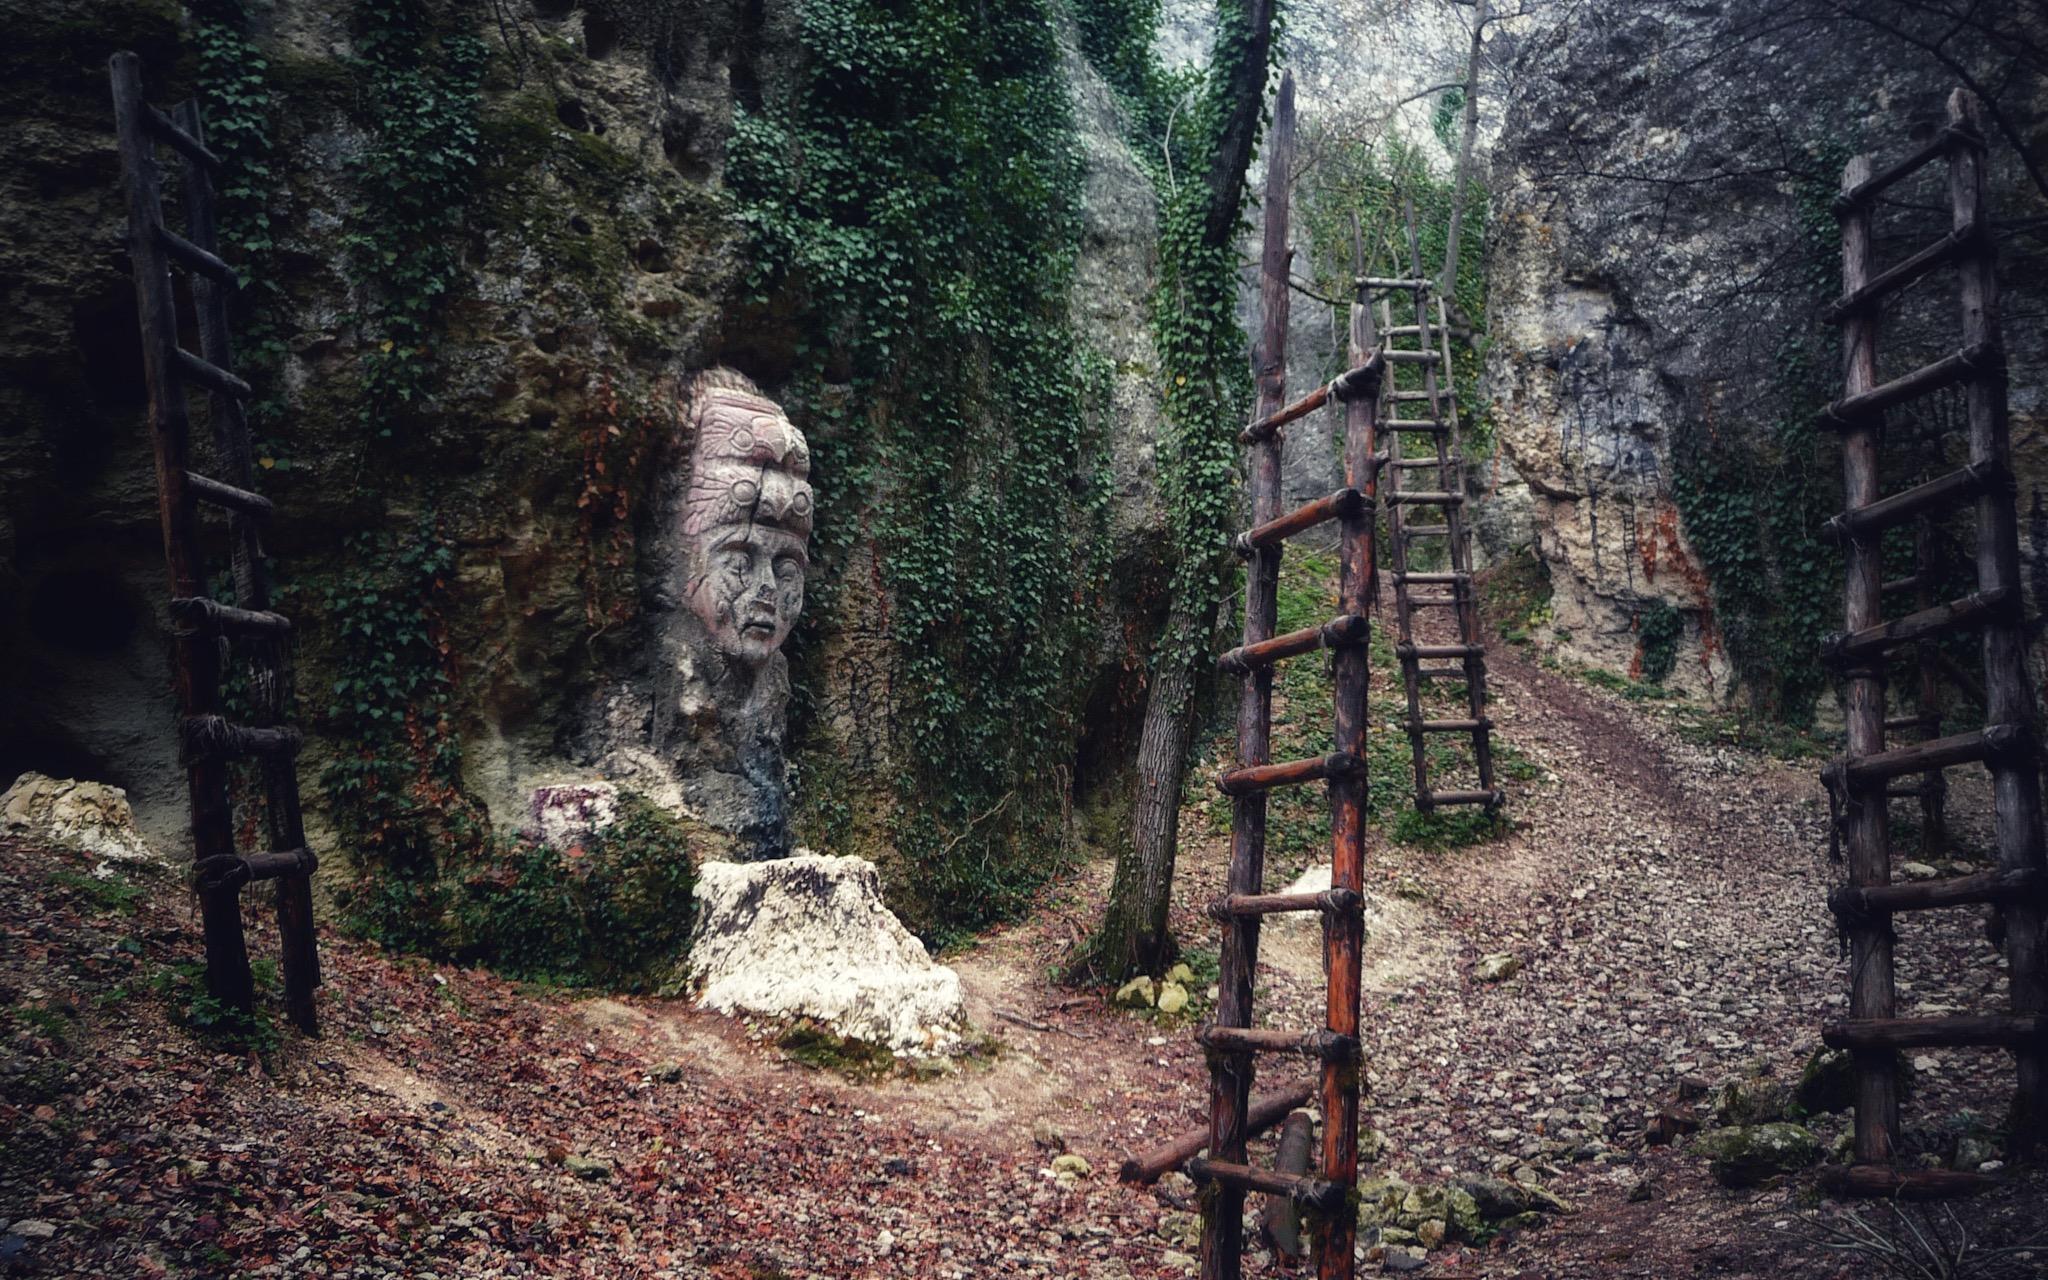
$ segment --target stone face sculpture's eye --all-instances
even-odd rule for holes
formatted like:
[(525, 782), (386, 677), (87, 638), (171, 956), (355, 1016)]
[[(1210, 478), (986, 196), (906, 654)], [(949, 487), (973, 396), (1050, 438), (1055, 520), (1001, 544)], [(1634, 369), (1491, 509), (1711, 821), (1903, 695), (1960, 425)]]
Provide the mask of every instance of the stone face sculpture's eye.
[(729, 575), (742, 577), (746, 575), (751, 566), (752, 556), (750, 551), (743, 547), (730, 547), (719, 552), (718, 561), (721, 570)]
[(760, 487), (753, 480), (738, 480), (733, 483), (730, 490), (733, 502), (739, 507), (752, 507), (758, 501), (760, 494)]
[(796, 556), (784, 555), (776, 558), (774, 565), (775, 574), (778, 580), (785, 582), (802, 578), (804, 567)]

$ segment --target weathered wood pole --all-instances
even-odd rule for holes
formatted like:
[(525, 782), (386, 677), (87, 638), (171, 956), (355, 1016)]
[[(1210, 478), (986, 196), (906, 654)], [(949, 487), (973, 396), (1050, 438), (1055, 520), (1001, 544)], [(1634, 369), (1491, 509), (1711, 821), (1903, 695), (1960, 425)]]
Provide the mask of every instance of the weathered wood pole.
[[(1268, 152), (1261, 271), (1261, 333), (1254, 355), (1258, 418), (1270, 417), (1285, 405), (1285, 353), (1289, 299), (1289, 193), (1294, 147), (1294, 88), (1291, 74), (1283, 75), (1276, 98)], [(1253, 1058), (1249, 1050), (1210, 1050), (1212, 1096), (1209, 1153), (1213, 1161), (1244, 1165)], [(1216, 1026), (1249, 1028), (1260, 922), (1258, 916), (1236, 916), (1223, 926)], [(1243, 1188), (1218, 1179), (1205, 1190), (1200, 1274), (1203, 1280), (1239, 1280), (1243, 1248)], [(1267, 809), (1265, 794), (1260, 791), (1234, 797), (1228, 892), (1249, 895), (1262, 891)], [(1269, 763), (1272, 666), (1260, 666), (1243, 676), (1238, 717), (1237, 752), (1239, 768)], [(1247, 569), (1243, 643), (1248, 646), (1273, 638), (1282, 545), (1253, 548)], [(1250, 446), (1249, 487), (1252, 525), (1264, 524), (1280, 514), (1282, 432), (1276, 431)]]
[[(1972, 93), (1957, 88), (1947, 103), (1950, 130), (1969, 139), (1951, 152), (1950, 181), (1954, 234), (1969, 234), (1975, 243), (1959, 268), (1963, 348), (1994, 352), (1991, 367), (1974, 373), (1967, 385), (1970, 462), (2004, 476), (2010, 472), (2010, 447), (1997, 280), (1990, 221), (1980, 103)], [(2026, 670), (2025, 632), (2019, 609), (1997, 614), (1984, 628), (1982, 637), (1988, 722), (2019, 728), (2018, 748), (1995, 753), (1987, 762), (1993, 783), (2000, 869), (2018, 871), (2048, 868), (2038, 768), (2043, 737)], [(2048, 1013), (2048, 917), (2038, 896), (2024, 896), (2004, 906), (2012, 1012), (2021, 1016)], [(2020, 591), (2016, 505), (2009, 485), (1981, 492), (1976, 504), (1978, 593)], [(2018, 1079), (2011, 1117), (2013, 1154), (2027, 1157), (2048, 1141), (2048, 1050), (2038, 1038), (2015, 1046)]]
[[(1843, 834), (1851, 886), (1880, 886), (1889, 882), (1888, 819), (1883, 780), (1859, 780), (1852, 769), (1842, 770), (1835, 784), (1841, 794)], [(1889, 1163), (1894, 1155), (1898, 1118), (1897, 1082), (1890, 1050), (1854, 1051), (1855, 1117), (1854, 1155), (1857, 1163)], [(1895, 1015), (1893, 934), (1887, 917), (1850, 922), (1851, 1018), (1888, 1019)], [(1845, 670), (1846, 752), (1849, 761), (1883, 752), (1885, 685), (1881, 655), (1856, 660)], [(1881, 624), (1882, 557), (1879, 534), (1845, 538), (1845, 630), (1851, 634)], [(1877, 437), (1881, 416), (1859, 415), (1842, 434), (1845, 507), (1851, 514), (1879, 499)], [(1876, 385), (1877, 309), (1859, 307), (1842, 321), (1845, 398), (1865, 393)], [(1843, 293), (1852, 294), (1869, 280), (1871, 261), (1871, 212), (1867, 202), (1845, 202), (1841, 214)], [(1856, 156), (1845, 167), (1841, 188), (1848, 193), (1872, 176), (1869, 156)]]
[[(1366, 796), (1369, 782), (1362, 769), (1331, 780), (1329, 787), (1332, 822), (1332, 890), (1357, 894), (1354, 909), (1324, 913), (1327, 1030), (1356, 1040), (1360, 1032)], [(1367, 618), (1373, 609), (1375, 500), (1378, 484), (1376, 425), (1379, 397), (1376, 393), (1349, 398), (1345, 406), (1344, 468), (1346, 486), (1366, 495), (1366, 502), (1340, 525), (1340, 613)], [(1357, 1183), (1361, 1061), (1326, 1061), (1322, 1078), (1323, 1178), (1347, 1188)], [(1335, 705), (1333, 752), (1363, 761), (1367, 758), (1369, 649), (1362, 641), (1337, 649), (1333, 659)], [(1319, 1280), (1348, 1280), (1353, 1275), (1356, 1220), (1348, 1208), (1322, 1222), (1317, 1257)], [(1373, 355), (1374, 341), (1368, 291), (1358, 286), (1349, 312), (1348, 353), (1351, 368), (1363, 366)]]

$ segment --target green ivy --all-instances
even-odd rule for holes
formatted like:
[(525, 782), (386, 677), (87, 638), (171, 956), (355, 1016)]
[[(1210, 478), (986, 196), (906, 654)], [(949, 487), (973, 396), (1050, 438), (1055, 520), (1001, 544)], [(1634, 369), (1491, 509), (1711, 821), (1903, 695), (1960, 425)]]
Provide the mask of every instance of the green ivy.
[(439, 312), (462, 274), (458, 236), (480, 155), (478, 112), (487, 51), (481, 38), (448, 24), (429, 0), (357, 0), (355, 62), (359, 101), (373, 140), (357, 165), (358, 207), (345, 242), (367, 299), (362, 317), (364, 394), (359, 412), (362, 425), (384, 439), (423, 410), (429, 397)]
[(454, 724), (453, 659), (440, 622), (454, 561), (452, 547), (428, 517), (402, 537), (383, 532), (358, 532), (346, 541), (343, 571), (306, 590), (318, 598), (320, 616), (333, 621), (334, 675), (318, 717), (319, 729), (336, 747), (319, 778), (341, 844), (349, 849), (359, 875), (346, 901), (352, 926), (402, 949), (434, 950), (444, 932), (448, 897), (442, 871), (476, 856), (488, 841), (488, 821), (460, 787), (460, 744)]
[[(1674, 437), (1671, 489), (1690, 542), (1711, 579), (1718, 633), (1755, 709), (1802, 726), (1809, 725), (1828, 681), (1819, 646), (1840, 612), (1841, 557), (1818, 534), (1839, 505), (1838, 450), (1814, 428), (1815, 413), (1830, 399), (1834, 379), (1819, 335), (1803, 321), (1788, 327), (1776, 348), (1781, 353), (1770, 377), (1780, 416), (1761, 431), (1736, 436), (1704, 422), (1683, 421)], [(1798, 189), (1801, 270), (1807, 291), (1816, 301), (1832, 293), (1839, 251), (1838, 228), (1831, 208), (1835, 187), (1819, 175), (1839, 172), (1848, 150), (1822, 147)]]
[(1679, 611), (1662, 599), (1652, 600), (1636, 617), (1638, 643), (1641, 653), (1641, 678), (1648, 683), (1661, 684), (1675, 668), (1679, 643), (1684, 635), (1683, 618)]
[(798, 650), (815, 648), (836, 619), (836, 572), (865, 541), (875, 543), (895, 664), (890, 776), (815, 771), (802, 798), (804, 822), (832, 810), (835, 788), (896, 792), (888, 839), (909, 865), (902, 883), (912, 924), (941, 941), (1015, 911), (1057, 863), (1047, 852), (1063, 848), (1061, 764), (1070, 758), (1102, 578), (1107, 485), (1101, 400), (1085, 394), (1101, 363), (1087, 359), (1067, 315), (1078, 241), (1081, 158), (1049, 2), (986, 6), (951, 0), (913, 6), (866, 0), (809, 0), (799, 6), (803, 69), (788, 99), (737, 116), (726, 175), (748, 243), (751, 303), (794, 317), (797, 361), (784, 395), (811, 438), (821, 495), (813, 541), (823, 568)]
[(277, 97), (268, 80), (269, 64), (251, 39), (248, 15), (241, 0), (197, 0), (192, 5), (191, 43), (197, 60), (198, 95), (208, 145), (224, 162), (215, 187), (218, 246), (222, 255), (235, 269), (239, 288), (231, 303), (236, 371), (257, 390), (246, 410), (262, 466), (289, 468), (289, 457), (278, 438), (288, 417), (281, 372), (286, 356), (284, 294), (275, 260), (273, 211), (283, 185), (273, 138)]

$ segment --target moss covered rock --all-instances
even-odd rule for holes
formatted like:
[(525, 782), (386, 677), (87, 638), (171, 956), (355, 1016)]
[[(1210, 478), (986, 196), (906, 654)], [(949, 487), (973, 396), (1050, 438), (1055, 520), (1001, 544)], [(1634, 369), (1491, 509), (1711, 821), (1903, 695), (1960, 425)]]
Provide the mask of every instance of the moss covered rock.
[(1817, 1163), (1824, 1152), (1820, 1140), (1808, 1129), (1788, 1121), (1712, 1129), (1694, 1141), (1694, 1150), (1709, 1157), (1711, 1171), (1718, 1181), (1731, 1188), (1751, 1188)]

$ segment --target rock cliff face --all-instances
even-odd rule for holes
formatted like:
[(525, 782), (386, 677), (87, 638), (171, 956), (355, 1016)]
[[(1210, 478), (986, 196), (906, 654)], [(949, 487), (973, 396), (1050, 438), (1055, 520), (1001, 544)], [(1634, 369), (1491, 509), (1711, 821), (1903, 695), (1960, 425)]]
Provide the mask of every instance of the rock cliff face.
[[(1813, 597), (1830, 627), (1839, 625), (1839, 574), (1828, 568), (1810, 591), (1797, 582), (1805, 553), (1771, 495), (1803, 492), (1830, 508), (1839, 490), (1839, 453), (1787, 426), (1839, 392), (1836, 339), (1817, 312), (1838, 290), (1838, 248), (1827, 202), (1850, 153), (1900, 157), (1938, 125), (1957, 74), (1874, 26), (1822, 5), (1601, 3), (1520, 36), (1504, 132), (1492, 156), (1489, 391), (1508, 458), (1533, 495), (1526, 533), (1552, 569), (1556, 646), (1566, 657), (1625, 673), (1642, 669), (1641, 620), (1666, 606), (1684, 621), (1670, 684), (1723, 698), (1763, 665), (1753, 617), (1722, 617), (1717, 601), (1773, 596), (1788, 614)], [(2014, 441), (2024, 476), (2022, 511), (2041, 500), (2043, 331), (2039, 318), (2040, 240), (2014, 227), (2044, 212), (2008, 138), (1992, 139), (2011, 363)], [(1701, 553), (1700, 530), (1680, 502), (1687, 470), (1710, 456), (1729, 463), (1731, 489), (1758, 478), (1754, 508), (1730, 512), (1731, 533), (1762, 551), (1738, 571)], [(1896, 376), (1955, 344), (1952, 293), (1927, 287), (1887, 318), (1882, 376)], [(1937, 177), (1881, 222), (1879, 255), (1894, 262), (1948, 228)], [(2039, 78), (2021, 75), (2003, 103), (2023, 136), (2039, 140)], [(1946, 46), (1968, 70), (2002, 67), (2009, 51), (1973, 35)], [(1908, 20), (1904, 5), (1850, 6), (1872, 21)], [(1994, 6), (1995, 21), (2018, 22), (2016, 11)]]
[[(299, 632), (301, 714), (311, 732), (304, 773), (313, 780), (339, 757), (328, 713), (336, 676), (383, 638), (357, 631), (378, 581), (427, 544), (445, 545), (410, 613), (438, 649), (462, 784), (505, 830), (519, 826), (536, 786), (583, 784), (602, 770), (602, 752), (583, 730), (602, 676), (652, 679), (664, 551), (648, 524), (691, 445), (681, 415), (689, 376), (722, 359), (773, 377), (735, 302), (740, 232), (721, 182), (734, 114), (769, 97), (794, 67), (796, 5), (705, 0), (535, 0), (494, 7), (491, 21), (462, 4), (427, 5), (440, 30), (474, 33), (489, 50), (476, 112), (478, 167), (458, 223), (459, 271), (436, 326), (432, 411), (404, 424), (362, 422), (363, 366), (379, 335), (366, 319), (384, 283), (353, 246), (379, 108), (361, 72), (362, 6), (352, 0), (280, 0), (248, 10), (268, 92), (277, 195), (272, 204), (281, 358), (269, 375), (283, 402), (264, 487), (284, 513), (271, 546)], [(168, 0), (114, 0), (84, 9), (0, 0), (10, 32), (3, 103), (21, 125), (0, 142), (0, 197), (13, 232), (0, 254), (7, 294), (0, 432), (0, 783), (28, 769), (126, 786), (144, 831), (171, 850), (182, 848), (185, 796), (176, 760), (162, 607), (163, 573), (105, 62), (119, 48), (142, 54), (153, 101), (181, 100), (200, 83), (198, 18)], [(1146, 314), (1155, 235), (1152, 187), (1123, 142), (1113, 100), (1077, 54), (1069, 56), (1088, 205), (1073, 299), (1077, 329), (1110, 363), (1116, 597), (1103, 623), (1102, 724), (1133, 714), (1130, 665), (1156, 605), (1160, 521), (1153, 470), (1158, 418)], [(888, 601), (857, 552), (829, 606), (852, 652), (792, 655), (823, 700), (845, 708), (846, 734), (816, 736), (825, 753), (883, 732), (900, 692), (889, 676)], [(819, 473), (820, 498), (843, 498), (847, 477)]]

